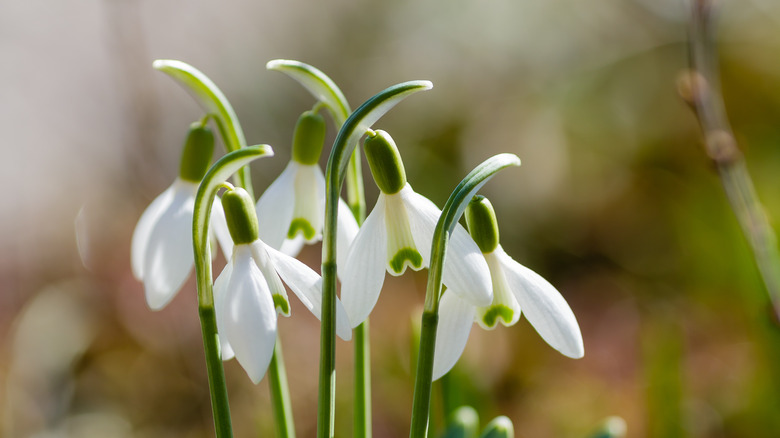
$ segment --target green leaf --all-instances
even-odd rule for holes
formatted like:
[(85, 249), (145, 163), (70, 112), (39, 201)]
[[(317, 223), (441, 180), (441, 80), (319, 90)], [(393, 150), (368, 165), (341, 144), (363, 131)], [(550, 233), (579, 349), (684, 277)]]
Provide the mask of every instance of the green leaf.
[(341, 127), (351, 112), (348, 102), (342, 92), (333, 80), (332, 80), (320, 70), (310, 65), (294, 60), (277, 59), (267, 62), (266, 69), (278, 71), (286, 74), (297, 81), (305, 88), (319, 101), (325, 104), (328, 108), (335, 122), (337, 127)]

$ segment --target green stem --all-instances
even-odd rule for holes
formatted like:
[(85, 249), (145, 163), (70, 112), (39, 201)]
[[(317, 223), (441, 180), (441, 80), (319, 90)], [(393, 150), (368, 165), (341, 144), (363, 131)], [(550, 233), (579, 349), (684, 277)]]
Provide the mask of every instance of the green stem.
[(214, 307), (199, 307), (199, 314), (202, 331), (212, 407), (216, 433), (216, 438), (227, 438), (232, 437), (232, 429), (226, 382), (220, 351)]
[[(317, 434), (318, 438), (333, 437), (335, 428), (335, 338), (336, 320), (335, 315), (336, 303), (335, 285), (330, 282), (323, 282), (323, 300), (322, 305), (320, 366), (319, 383), (318, 408)], [(323, 261), (322, 268), (323, 279), (329, 278), (336, 279), (336, 265), (335, 261)], [(335, 249), (333, 259), (335, 260)]]
[(276, 434), (277, 438), (295, 438), (295, 431), (293, 417), (288, 385), (283, 356), (282, 351), (281, 340), (277, 335), (273, 356), (269, 368), (269, 384), (276, 427)]
[(438, 320), (438, 311), (429, 311), (427, 310), (423, 312), (422, 321), (420, 344), (415, 383), (410, 434), (410, 438), (425, 438), (427, 433), (430, 405), (434, 354), (434, 350)]
[(354, 400), (353, 437), (358, 438), (371, 438), (372, 434), (371, 391), (371, 373), (370, 356), (369, 321), (367, 320), (355, 328), (354, 335), (355, 350), (354, 361)]

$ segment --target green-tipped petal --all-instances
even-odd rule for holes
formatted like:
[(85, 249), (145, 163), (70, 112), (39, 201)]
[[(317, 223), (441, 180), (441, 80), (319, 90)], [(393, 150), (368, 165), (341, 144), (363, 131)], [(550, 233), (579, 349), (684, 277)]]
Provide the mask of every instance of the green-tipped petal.
[(479, 308), (478, 313), (477, 322), (485, 329), (493, 329), (499, 322), (505, 326), (510, 326), (515, 324), (519, 320), (521, 312), (521, 306), (519, 305), (511, 288), (507, 281), (501, 259), (495, 251), (484, 255), (490, 270), (493, 294), (493, 302), (488, 306)]
[(514, 438), (514, 429), (511, 420), (505, 416), (499, 416), (492, 420), (485, 428), (479, 438)]

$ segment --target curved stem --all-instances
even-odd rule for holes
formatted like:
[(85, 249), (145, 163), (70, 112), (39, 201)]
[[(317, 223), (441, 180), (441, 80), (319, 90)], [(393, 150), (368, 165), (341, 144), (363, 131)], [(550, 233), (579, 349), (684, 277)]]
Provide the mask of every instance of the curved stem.
[(277, 336), (273, 354), (269, 369), (269, 385), (276, 427), (276, 438), (295, 438), (295, 431), (288, 384), (282, 351), (281, 343), (281, 339)]

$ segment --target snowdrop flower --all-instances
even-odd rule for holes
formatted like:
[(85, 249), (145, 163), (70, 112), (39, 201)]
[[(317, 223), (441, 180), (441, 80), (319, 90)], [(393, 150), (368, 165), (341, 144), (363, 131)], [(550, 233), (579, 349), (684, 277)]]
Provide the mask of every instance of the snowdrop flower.
[(560, 293), (548, 282), (536, 273), (518, 263), (505, 253), (499, 242), (498, 228), (493, 207), (487, 199), (481, 196), (475, 196), (467, 207), (466, 218), (470, 233), (479, 246), (490, 269), (493, 292), (493, 302), (486, 306), (475, 306), (459, 297), (455, 284), (443, 294), (440, 304), (438, 332), (435, 346), (433, 380), (437, 379), (447, 373), (455, 364), (464, 350), (472, 324), (476, 322), (485, 329), (494, 329), (499, 322), (505, 326), (512, 326), (519, 320), (522, 309), (528, 320), (547, 343), (566, 356), (580, 359), (584, 354), (583, 340), (574, 314)]
[[(170, 187), (155, 199), (143, 213), (134, 231), (131, 246), (131, 263), (134, 276), (144, 284), (147, 305), (153, 310), (159, 310), (166, 306), (175, 296), (189, 276), (194, 266), (194, 259), (192, 239), (192, 226), (195, 197), (199, 184), (209, 167), (212, 157), (214, 145), (214, 138), (210, 129), (197, 121), (191, 126), (184, 146), (179, 175)], [(215, 203), (212, 213), (212, 228), (220, 242), (225, 242), (229, 237), (223, 211), (219, 203)]]
[[(235, 357), (254, 383), (258, 383), (265, 374), (273, 354), (277, 328), (277, 313), (290, 316), (290, 304), (282, 281), (287, 284), (300, 300), (316, 317), (320, 318), (322, 302), (321, 277), (306, 265), (294, 258), (274, 249), (258, 238), (258, 223), (253, 199), (244, 189), (236, 188), (223, 193), (222, 201), (230, 234), (234, 243), (232, 256), (214, 285), (215, 309), (223, 361)], [(337, 333), (344, 340), (351, 340), (351, 330), (343, 309), (337, 301)]]
[[(323, 173), (318, 163), (325, 139), (325, 122), (322, 116), (312, 111), (306, 111), (300, 116), (294, 131), (291, 160), (281, 174), (268, 188), (258, 200), (256, 208), (260, 226), (260, 238), (268, 245), (290, 255), (297, 255), (304, 243), (313, 243), (321, 240), (325, 210), (325, 181)], [(338, 208), (337, 253), (346, 255), (349, 245), (358, 231), (358, 225), (348, 206), (340, 198)], [(341, 265), (344, 259), (338, 259), (337, 264)]]
[[(376, 303), (383, 284), (386, 271), (395, 276), (403, 275), (407, 267), (418, 270), (429, 265), (433, 233), (441, 212), (431, 201), (415, 192), (407, 182), (404, 167), (394, 141), (385, 131), (370, 132), (364, 144), (365, 153), (374, 179), (380, 190), (376, 205), (359, 231), (348, 253), (342, 276), (341, 300), (348, 313), (352, 327), (356, 327), (366, 319)], [(492, 299), (488, 267), (477, 246), (462, 226), (458, 225), (450, 237), (448, 251), (443, 270), (443, 283), (450, 286), (465, 301), (477, 306), (488, 306)]]

